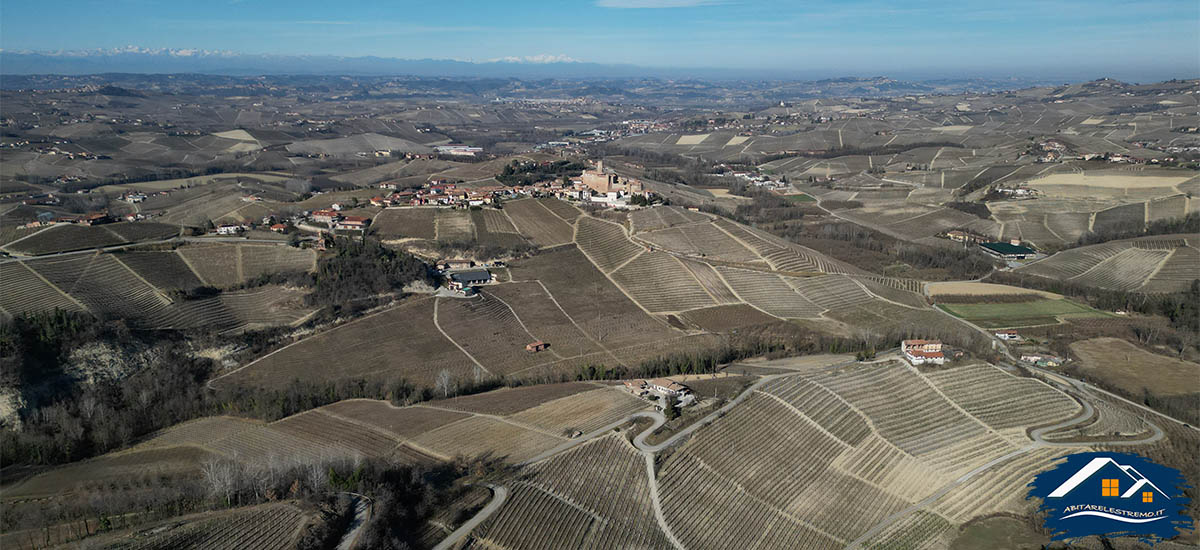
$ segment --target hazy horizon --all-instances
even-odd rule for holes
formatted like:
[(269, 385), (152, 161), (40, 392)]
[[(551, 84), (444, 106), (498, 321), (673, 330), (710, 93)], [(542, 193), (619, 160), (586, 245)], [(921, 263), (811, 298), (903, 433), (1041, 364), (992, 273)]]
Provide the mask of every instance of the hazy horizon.
[[(48, 13), (37, 6), (4, 0), (0, 45), (7, 54), (26, 50), (40, 52), (126, 48), (223, 51), (244, 55), (375, 57), (406, 60), (511, 61), (534, 64), (576, 62), (702, 73), (705, 77), (724, 71), (732, 76), (802, 78), (883, 75), (904, 78), (985, 77), (1157, 80), (1200, 76), (1200, 3), (1160, 0), (1130, 8), (1115, 2), (1025, 2), (998, 4), (927, 2), (899, 8), (872, 1), (822, 2), (799, 6), (750, 1), (732, 2), (701, 0), (602, 0), (564, 6), (544, 1), (524, 2), (517, 6), (465, 1), (452, 11), (435, 4), (378, 7), (359, 2), (333, 4), (238, 0), (202, 6), (76, 0), (63, 3), (61, 12)], [(83, 17), (58, 18), (63, 11)]]

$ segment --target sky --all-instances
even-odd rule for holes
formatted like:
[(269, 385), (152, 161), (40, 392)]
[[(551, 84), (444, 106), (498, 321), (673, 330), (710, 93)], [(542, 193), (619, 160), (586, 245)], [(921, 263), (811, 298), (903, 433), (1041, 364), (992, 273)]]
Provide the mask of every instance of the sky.
[(22, 0), (0, 0), (0, 49), (45, 51), (124, 47), (224, 50), (253, 54), (307, 54), (485, 61), (501, 58), (560, 59), (654, 67), (751, 69), (782, 74), (969, 76), (1038, 76), (1085, 73), (1094, 77), (1141, 72), (1167, 78), (1200, 76), (1200, 4), (1197, 0), (1129, 2), (1102, 0), (978, 0), (889, 2), (872, 0), (570, 0), (410, 2), (235, 0), (59, 0), (51, 3)]

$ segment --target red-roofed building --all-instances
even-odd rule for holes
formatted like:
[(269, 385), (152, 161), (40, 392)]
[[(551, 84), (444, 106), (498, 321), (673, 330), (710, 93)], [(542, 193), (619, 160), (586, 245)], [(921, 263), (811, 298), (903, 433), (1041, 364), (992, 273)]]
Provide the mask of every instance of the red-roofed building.
[(316, 222), (330, 224), (334, 223), (341, 219), (341, 214), (333, 210), (315, 210), (310, 217)]
[(365, 217), (357, 216), (345, 216), (342, 220), (337, 223), (335, 229), (354, 230), (364, 230), (370, 223), (370, 219)]
[(929, 363), (940, 365), (945, 363), (945, 359), (942, 349), (942, 342), (939, 340), (923, 340), (915, 339), (902, 341), (902, 352), (906, 359), (914, 366)]

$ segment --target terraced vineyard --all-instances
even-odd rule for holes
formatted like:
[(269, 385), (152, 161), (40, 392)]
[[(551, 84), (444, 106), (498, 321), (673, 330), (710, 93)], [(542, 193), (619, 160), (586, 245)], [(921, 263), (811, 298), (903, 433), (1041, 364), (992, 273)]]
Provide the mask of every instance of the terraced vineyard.
[(555, 198), (540, 198), (537, 199), (540, 204), (568, 223), (573, 223), (577, 217), (581, 215), (581, 211), (571, 204)]
[(131, 251), (119, 253), (117, 258), (149, 283), (162, 290), (186, 290), (201, 286), (203, 284), (191, 269), (175, 251), (155, 251), (149, 252)]
[(579, 220), (576, 241), (579, 247), (600, 270), (606, 273), (610, 272), (642, 253), (644, 249), (627, 238), (621, 226), (608, 222), (589, 217), (584, 217)]
[(0, 263), (0, 308), (9, 315), (17, 315), (23, 313), (59, 309), (70, 311), (83, 311), (82, 306), (51, 285), (22, 262)]
[(636, 210), (630, 214), (630, 220), (634, 230), (638, 232), (664, 228), (709, 220), (708, 216), (700, 213), (691, 211), (675, 206)]
[(740, 303), (740, 301), (712, 266), (705, 263), (686, 260), (680, 260), (697, 280), (708, 294), (719, 304), (729, 304)]
[(746, 304), (735, 304), (692, 310), (679, 315), (682, 319), (703, 329), (714, 332), (725, 332), (747, 326), (779, 322), (778, 318), (767, 314)]
[[(597, 439), (531, 467), (527, 476), (517, 483), (509, 499), (497, 514), (480, 526), (473, 535), (483, 543), (511, 549), (572, 548), (667, 548), (670, 542), (658, 527), (654, 514), (644, 460), (630, 444), (618, 436), (612, 435)], [(620, 480), (621, 488), (616, 491), (610, 489), (613, 480)], [(552, 523), (542, 519), (553, 517)]]
[(853, 280), (844, 275), (825, 275), (814, 277), (784, 277), (785, 281), (810, 301), (825, 309), (838, 309), (851, 307), (870, 302), (875, 299)]
[(733, 268), (717, 267), (716, 269), (736, 295), (744, 301), (769, 314), (784, 318), (814, 318), (819, 317), (824, 308), (807, 299), (798, 293), (780, 276), (770, 273)]
[(1074, 281), (1085, 285), (1118, 290), (1144, 290), (1150, 292), (1176, 292), (1184, 290), (1195, 276), (1195, 267), (1200, 259), (1200, 253), (1188, 243), (1200, 238), (1189, 234), (1185, 237), (1175, 236), (1159, 236), (1117, 241), (1071, 249), (1018, 269), (1018, 272), (1054, 279)]
[(672, 256), (661, 252), (645, 252), (611, 274), (612, 278), (623, 288), (646, 310), (654, 313), (686, 310), (712, 306), (717, 304), (713, 298), (683, 264)]
[(573, 226), (552, 212), (535, 199), (524, 199), (504, 203), (504, 209), (520, 233), (539, 246), (555, 246), (573, 241), (574, 231)]
[(246, 548), (269, 550), (281, 550), (295, 547), (301, 531), (300, 527), (310, 519), (299, 508), (289, 503), (275, 503), (233, 510), (225, 513), (197, 515), (194, 519), (181, 521), (175, 520), (159, 527), (144, 529), (134, 533), (127, 538), (119, 538), (110, 542), (108, 548), (135, 550), (167, 548), (210, 548), (214, 550), (232, 550)]
[(1147, 250), (1134, 247), (1126, 249), (1115, 255), (1104, 260), (1088, 271), (1070, 280), (1086, 285), (1121, 290), (1133, 290), (1143, 285), (1152, 274), (1158, 270), (1160, 264), (1171, 254), (1167, 250)]
[(479, 416), (473, 416), (466, 419), (437, 428), (417, 436), (414, 440), (419, 447), (433, 451), (444, 457), (486, 455), (512, 462), (524, 461), (552, 448), (566, 439), (527, 428), (495, 418)]
[(453, 299), (437, 298), (437, 323), (448, 337), (495, 375), (505, 375), (541, 364), (551, 362), (557, 358), (552, 347), (549, 353), (531, 353), (525, 350), (525, 345), (543, 337), (530, 333), (508, 305), (498, 299), (489, 299), (485, 296), (480, 299)]
[(614, 388), (600, 388), (554, 400), (532, 407), (511, 416), (511, 420), (551, 433), (569, 433), (576, 430), (590, 432), (624, 418), (635, 412), (649, 409), (649, 403), (622, 390)]
[(13, 243), (6, 245), (4, 249), (14, 253), (30, 255), (40, 255), (115, 245), (127, 242), (123, 238), (101, 226), (68, 225), (58, 224)]
[(564, 357), (578, 356), (599, 351), (599, 347), (581, 330), (567, 316), (541, 285), (535, 282), (524, 282), (489, 286), (482, 291), (483, 296), (492, 296), (508, 305), (519, 318), (529, 331), (551, 346), (552, 350)]
[(235, 245), (220, 243), (207, 243), (205, 244), (194, 244), (179, 248), (177, 252), (205, 285), (221, 288), (235, 286), (244, 281), (239, 268), (241, 257)]
[(1196, 277), (1196, 266), (1200, 265), (1200, 250), (1191, 246), (1176, 248), (1161, 266), (1157, 272), (1149, 279), (1141, 289), (1146, 292), (1178, 292), (1187, 289)]
[(301, 272), (309, 272), (316, 269), (316, 252), (312, 249), (301, 249), (288, 246), (272, 245), (257, 245), (243, 244), (238, 246), (238, 250), (241, 260), (241, 280), (246, 281), (253, 280), (259, 277), (276, 273)]
[(932, 373), (927, 376), (939, 390), (960, 407), (992, 428), (998, 430), (1024, 426), (1032, 416), (1048, 424), (1069, 418), (1079, 413), (1083, 408), (1068, 396), (1037, 380), (1025, 378), (1017, 378), (989, 365), (974, 365)]
[[(437, 331), (432, 322), (434, 299), (426, 298), (411, 301), (401, 305), (351, 322), (301, 341), (251, 363), (241, 370), (217, 380), (217, 384), (251, 385), (265, 387), (285, 387), (298, 377), (312, 381), (329, 381), (352, 377), (370, 377), (385, 380), (403, 378), (412, 383), (432, 387), (437, 374), (444, 369), (461, 380), (472, 376), (473, 365), (469, 358)], [(327, 365), (329, 368), (313, 369), (309, 365)], [(411, 327), (407, 330), (394, 330), (398, 326)]]
[(605, 346), (619, 347), (651, 342), (661, 342), (680, 334), (644, 312), (595, 268), (579, 250), (572, 246), (549, 252), (545, 252), (521, 262), (514, 262), (510, 268), (515, 281), (540, 281), (569, 319), (594, 341)]

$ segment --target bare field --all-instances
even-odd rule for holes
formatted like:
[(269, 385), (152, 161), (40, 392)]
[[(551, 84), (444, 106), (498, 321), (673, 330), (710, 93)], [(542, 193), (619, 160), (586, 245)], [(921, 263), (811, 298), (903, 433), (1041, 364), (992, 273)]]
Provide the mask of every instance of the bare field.
[(477, 413), (504, 416), (518, 413), (546, 402), (596, 389), (597, 385), (581, 382), (571, 382), (556, 384), (543, 384), (512, 388), (503, 388), (483, 393), (430, 402), (429, 405)]
[(404, 379), (419, 386), (432, 387), (434, 379), (441, 370), (447, 370), (456, 378), (469, 377), (472, 367), (470, 359), (438, 332), (432, 321), (434, 302), (432, 298), (419, 298), (393, 308), (354, 321), (303, 340), (253, 362), (242, 369), (217, 380), (217, 384), (249, 385), (282, 388), (296, 378), (318, 382), (358, 377), (392, 380)]
[(1143, 387), (1160, 395), (1182, 395), (1200, 392), (1200, 364), (1169, 357), (1143, 350), (1124, 340), (1113, 338), (1097, 338), (1073, 343), (1070, 348), (1080, 359), (1082, 371), (1135, 394), (1141, 394)]
[(434, 224), (435, 209), (425, 208), (388, 208), (379, 214), (372, 223), (371, 229), (383, 239), (400, 238), (407, 238), (434, 239), (435, 235)]

